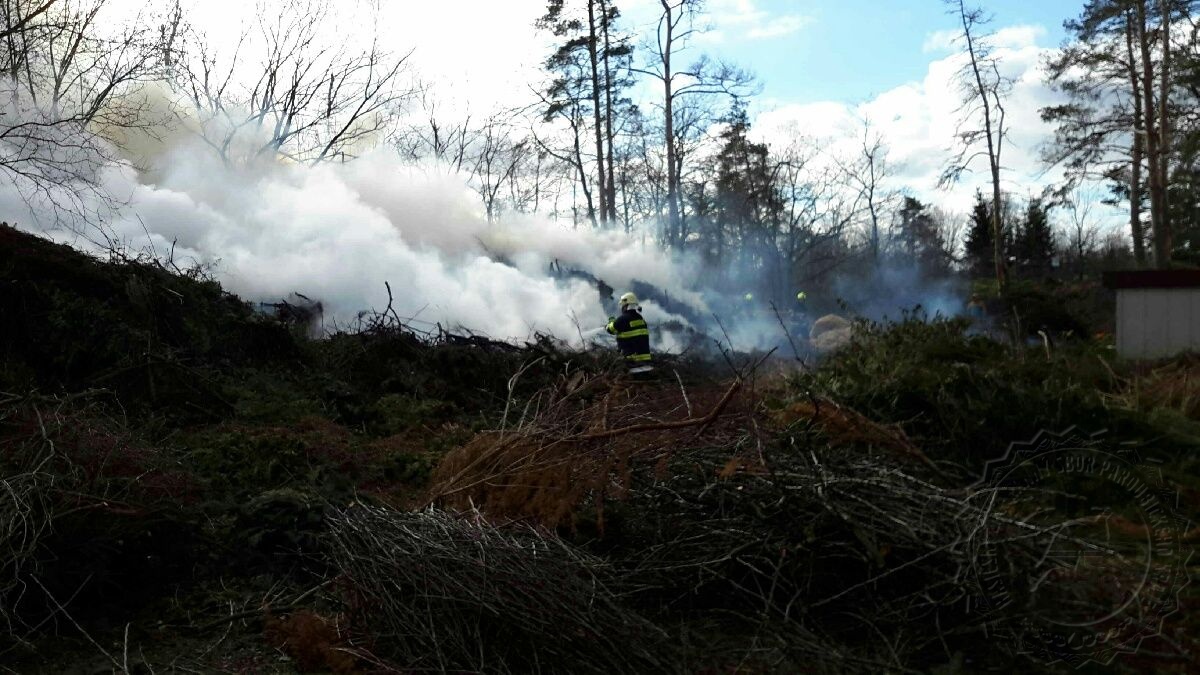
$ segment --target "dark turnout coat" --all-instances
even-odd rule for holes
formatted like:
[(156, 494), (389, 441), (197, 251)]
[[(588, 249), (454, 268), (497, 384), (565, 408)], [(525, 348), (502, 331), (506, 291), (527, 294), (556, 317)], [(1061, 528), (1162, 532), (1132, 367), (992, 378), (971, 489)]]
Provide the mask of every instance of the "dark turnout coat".
[(617, 337), (618, 347), (624, 356), (630, 368), (649, 368), (652, 358), (650, 350), (649, 331), (645, 321), (638, 311), (628, 307), (617, 317), (609, 322), (606, 328), (607, 332)]

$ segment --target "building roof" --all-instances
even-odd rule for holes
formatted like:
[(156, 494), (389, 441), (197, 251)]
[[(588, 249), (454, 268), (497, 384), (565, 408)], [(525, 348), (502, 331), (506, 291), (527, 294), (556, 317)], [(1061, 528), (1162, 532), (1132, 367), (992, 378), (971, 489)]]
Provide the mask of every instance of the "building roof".
[(1103, 284), (1110, 289), (1168, 289), (1172, 288), (1185, 289), (1194, 288), (1200, 290), (1200, 269), (1173, 269), (1169, 270), (1136, 270), (1105, 272), (1103, 276)]

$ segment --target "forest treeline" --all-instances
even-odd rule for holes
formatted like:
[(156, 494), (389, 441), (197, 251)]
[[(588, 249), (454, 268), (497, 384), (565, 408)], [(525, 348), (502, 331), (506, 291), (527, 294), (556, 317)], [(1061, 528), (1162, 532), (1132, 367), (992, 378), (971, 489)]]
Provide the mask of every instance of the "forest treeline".
[[(704, 53), (701, 37), (711, 23), (703, 0), (658, 0), (650, 23), (627, 20), (617, 0), (550, 0), (531, 30), (554, 40), (523, 107), (479, 113), (451, 104), (437, 84), (422, 83), (409, 52), (385, 39), (387, 26), (378, 25), (370, 39), (343, 40), (350, 10), (326, 0), (289, 0), (262, 6), (233, 42), (213, 40), (195, 27), (180, 2), (150, 3), (134, 17), (118, 20), (106, 0), (6, 0), (0, 8), (0, 63), (7, 74), (0, 117), (1, 169), (41, 217), (93, 224), (125, 197), (105, 191), (102, 169), (118, 163), (138, 167), (140, 139), (193, 136), (230, 167), (278, 160), (310, 165), (349, 161), (380, 148), (466, 176), (487, 219), (534, 212), (580, 227), (620, 230), (702, 261), (714, 279), (779, 300), (829, 283), (835, 275), (863, 276), (902, 266), (932, 277), (993, 277), (1002, 288), (1011, 276), (1088, 278), (1101, 269), (1130, 266), (1161, 267), (1198, 262), (1200, 27), (1192, 0), (1089, 0), (1065, 26), (1069, 38), (1045, 62), (1043, 72), (1060, 100), (1039, 112), (1055, 131), (1041, 150), (1047, 168), (1063, 168), (1058, 184), (1019, 185), (1006, 168), (1013, 84), (992, 35), (988, 8), (942, 0), (957, 26), (961, 124), (946, 134), (953, 151), (941, 174), (944, 187), (959, 183), (967, 172), (990, 178), (969, 214), (953, 213), (903, 183), (886, 135), (864, 119), (851, 145), (797, 135), (784, 143), (763, 141), (749, 112), (762, 84), (746, 69)], [(1121, 229), (1112, 227), (1116, 211), (1128, 214)]]

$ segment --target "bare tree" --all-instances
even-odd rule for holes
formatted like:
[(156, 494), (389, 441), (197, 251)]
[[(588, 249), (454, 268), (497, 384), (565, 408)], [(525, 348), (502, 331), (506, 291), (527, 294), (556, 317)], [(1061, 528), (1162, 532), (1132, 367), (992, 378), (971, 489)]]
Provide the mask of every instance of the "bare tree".
[(945, 256), (950, 266), (957, 265), (963, 260), (960, 252), (963, 238), (966, 228), (966, 220), (960, 215), (938, 207), (932, 207), (930, 211), (938, 230), (938, 235), (943, 243)]
[(135, 131), (152, 134), (163, 121), (152, 115), (141, 87), (163, 77), (180, 17), (177, 5), (157, 14), (145, 9), (128, 23), (117, 25), (104, 23), (105, 0), (1, 0), (0, 5), (0, 66), (7, 76), (0, 85), (0, 166), (39, 220), (47, 217), (61, 224), (98, 224), (106, 212), (119, 205), (119, 200), (104, 191), (99, 180), (104, 167), (123, 161), (116, 146), (126, 134)]
[(664, 212), (666, 200), (665, 164), (662, 153), (663, 148), (653, 141), (654, 129), (638, 109), (634, 109), (626, 119), (628, 124), (623, 133), (617, 156), (622, 199), (622, 218), (625, 230), (629, 232), (633, 230), (635, 219), (659, 220)]
[(405, 78), (410, 52), (396, 56), (383, 48), (376, 36), (362, 46), (333, 30), (334, 12), (332, 0), (289, 0), (270, 12), (260, 4), (254, 25), (245, 29), (232, 53), (217, 54), (201, 35), (190, 35), (181, 71), (181, 86), (193, 109), (187, 114), (199, 116), (202, 138), (226, 163), (276, 156), (307, 164), (354, 158), (364, 147), (384, 139), (396, 115), (418, 94), (416, 85)]
[(1065, 246), (1065, 250), (1070, 256), (1078, 278), (1084, 279), (1089, 256), (1093, 254), (1099, 241), (1099, 226), (1093, 214), (1093, 205), (1099, 201), (1098, 196), (1084, 187), (1077, 187), (1063, 203), (1068, 219)]
[(784, 200), (784, 212), (776, 238), (779, 252), (790, 275), (787, 291), (822, 283), (855, 256), (848, 243), (850, 229), (861, 213), (858, 195), (846, 189), (844, 176), (838, 165), (817, 159), (816, 142), (798, 135), (778, 155), (778, 161), (774, 169), (775, 179)]
[(1006, 288), (1007, 278), (1003, 249), (1001, 205), (1003, 203), (1001, 187), (1002, 157), (1007, 130), (1005, 100), (1012, 87), (1012, 82), (1000, 73), (999, 63), (983, 30), (990, 20), (981, 9), (967, 7), (964, 0), (946, 0), (959, 20), (962, 30), (960, 36), (966, 61), (958, 76), (962, 96), (961, 118), (956, 135), (961, 146), (941, 177), (941, 185), (947, 186), (958, 181), (976, 160), (982, 158), (987, 160), (991, 177), (993, 205), (992, 231), (995, 274), (1001, 293)]
[(512, 170), (509, 174), (506, 182), (507, 202), (510, 208), (516, 213), (537, 213), (541, 207), (545, 194), (556, 192), (553, 188), (556, 180), (562, 180), (555, 173), (548, 155), (539, 149), (533, 141), (533, 133), (526, 128), (522, 128), (521, 148), (513, 147)]
[(881, 134), (876, 131), (868, 118), (862, 121), (862, 132), (856, 155), (851, 159), (835, 158), (847, 183), (857, 194), (867, 217), (867, 232), (868, 254), (875, 267), (880, 264), (882, 241), (881, 226), (883, 215), (896, 200), (898, 193), (888, 188), (886, 184), (892, 173), (888, 158), (888, 149)]
[(681, 244), (685, 237), (682, 222), (682, 172), (676, 112), (679, 102), (687, 97), (721, 95), (736, 97), (748, 94), (754, 79), (748, 72), (731, 65), (701, 57), (689, 67), (681, 67), (678, 63), (696, 35), (704, 30), (695, 23), (702, 8), (702, 0), (658, 0), (661, 8), (653, 41), (648, 48), (650, 63), (634, 71), (654, 80), (662, 89), (661, 105), (664, 123), (663, 131), (666, 167), (668, 223), (663, 238), (665, 244), (673, 246)]
[[(543, 133), (533, 130), (533, 141), (540, 150), (556, 160), (576, 177), (577, 184), (572, 187), (572, 204), (576, 203), (575, 190), (581, 191), (584, 201), (586, 217), (593, 228), (599, 227), (598, 212), (594, 193), (598, 187), (589, 180), (584, 144), (587, 135), (586, 120), (586, 98), (573, 88), (551, 87), (549, 93), (534, 89), (533, 93), (539, 98), (542, 122), (553, 125)], [(585, 65), (577, 60), (574, 66), (582, 73)], [(577, 213), (573, 213), (573, 222), (577, 225), (580, 219)]]
[(0, 38), (6, 39), (23, 31), (28, 27), (33, 26), (36, 21), (56, 4), (59, 0), (46, 0), (38, 2), (22, 2), (18, 0), (4, 0), (3, 9), (5, 16), (4, 28), (0, 28)]
[(516, 193), (515, 182), (519, 168), (528, 155), (530, 140), (523, 138), (514, 138), (514, 128), (499, 115), (486, 120), (482, 128), (477, 146), (473, 151), (472, 184), (483, 202), (488, 222), (493, 222), (498, 214), (501, 192), (507, 185), (512, 193)]
[(442, 102), (429, 91), (424, 91), (420, 98), (420, 114), (417, 122), (394, 133), (392, 143), (401, 156), (411, 161), (433, 160), (450, 171), (463, 171), (470, 162), (469, 150), (477, 141), (482, 131), (475, 126), (475, 119), (468, 105), (464, 110), (452, 113), (445, 111)]

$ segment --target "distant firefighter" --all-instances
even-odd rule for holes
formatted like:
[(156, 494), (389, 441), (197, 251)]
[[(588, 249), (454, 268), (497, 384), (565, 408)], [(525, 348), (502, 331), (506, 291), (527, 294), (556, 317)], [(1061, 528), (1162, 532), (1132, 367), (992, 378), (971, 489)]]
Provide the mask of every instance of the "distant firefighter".
[(640, 313), (640, 307), (636, 295), (630, 292), (621, 296), (620, 301), (621, 313), (619, 317), (610, 317), (606, 329), (608, 333), (616, 336), (617, 344), (629, 367), (629, 373), (639, 379), (649, 378), (653, 372), (652, 359), (650, 348), (648, 325)]
[(986, 305), (982, 298), (978, 295), (974, 293), (966, 306), (967, 314), (972, 320), (983, 320), (986, 316)]

